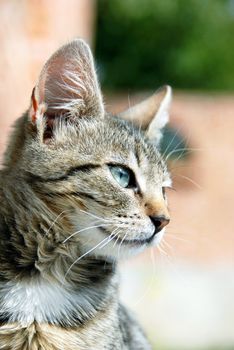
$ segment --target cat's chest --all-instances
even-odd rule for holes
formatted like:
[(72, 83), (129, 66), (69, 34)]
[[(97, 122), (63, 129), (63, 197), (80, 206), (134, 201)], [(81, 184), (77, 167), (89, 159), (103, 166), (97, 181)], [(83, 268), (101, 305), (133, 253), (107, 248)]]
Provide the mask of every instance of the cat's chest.
[(103, 315), (98, 319), (91, 322), (84, 327), (70, 328), (63, 328), (45, 324), (40, 324), (34, 323), (27, 327), (23, 328), (17, 324), (10, 324), (0, 327), (0, 349), (23, 350), (37, 350), (41, 349), (52, 350), (88, 350), (92, 349), (99, 350), (124, 350), (125, 348), (118, 333), (119, 331), (115, 325), (116, 323), (110, 322), (110, 319), (114, 320), (114, 315), (110, 315), (109, 311), (107, 311), (107, 315)]
[(1, 302), (0, 310), (2, 314), (9, 315), (8, 323), (0, 326), (0, 349), (23, 350), (37, 350), (41, 349), (52, 350), (88, 350), (92, 349), (99, 350), (107, 349), (116, 350), (124, 349), (119, 332), (117, 311), (118, 303), (116, 299), (112, 297), (102, 310), (93, 310), (93, 317), (88, 318), (83, 324), (78, 325), (72, 322), (71, 315), (75, 314), (84, 317), (85, 310), (91, 312), (92, 308), (92, 304), (87, 304), (90, 297), (88, 294), (81, 294), (69, 291), (59, 285), (50, 284), (44, 281), (36, 281), (28, 283), (10, 283), (1, 288), (0, 298)]
[(54, 284), (41, 280), (36, 280), (32, 281), (28, 281), (15, 283), (13, 282), (8, 282), (0, 287), (0, 306), (1, 314), (8, 315), (8, 318), (13, 322), (19, 322), (26, 326), (35, 321), (38, 322), (43, 322), (47, 321), (53, 323), (55, 323), (67, 317), (70, 311), (74, 309), (77, 304), (83, 306), (84, 302), (82, 294), (69, 290), (58, 284)]
[(14, 283), (10, 282), (0, 286), (0, 316), (7, 318), (11, 322), (16, 322), (26, 327), (34, 322), (51, 324), (74, 327), (86, 323), (91, 319), (95, 318), (99, 311), (116, 302), (112, 296), (111, 301), (102, 297), (101, 288), (80, 288), (77, 285), (76, 289), (69, 288), (57, 283), (50, 283), (45, 280), (39, 279), (37, 280)]

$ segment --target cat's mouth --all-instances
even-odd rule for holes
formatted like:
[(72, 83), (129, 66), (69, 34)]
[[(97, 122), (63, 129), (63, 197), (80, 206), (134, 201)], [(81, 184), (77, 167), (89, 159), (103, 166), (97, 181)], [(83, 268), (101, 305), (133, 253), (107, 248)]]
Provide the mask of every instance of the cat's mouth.
[[(138, 245), (150, 244), (153, 240), (155, 236), (159, 231), (155, 230), (151, 236), (147, 238), (141, 239), (129, 239), (131, 240), (126, 239), (122, 239), (121, 244), (134, 245)], [(111, 234), (109, 231), (102, 227), (99, 227), (99, 230), (106, 235), (110, 237), (110, 241), (111, 240), (117, 241), (119, 238), (118, 236), (114, 236), (114, 234), (111, 238)]]

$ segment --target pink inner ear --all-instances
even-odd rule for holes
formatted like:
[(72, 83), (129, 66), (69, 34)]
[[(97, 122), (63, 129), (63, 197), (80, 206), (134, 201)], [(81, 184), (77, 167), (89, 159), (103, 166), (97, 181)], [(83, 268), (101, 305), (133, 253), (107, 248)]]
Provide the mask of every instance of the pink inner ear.
[(31, 103), (29, 111), (29, 115), (30, 121), (34, 124), (36, 124), (37, 119), (44, 116), (45, 112), (46, 112), (47, 108), (46, 104), (42, 102), (40, 104), (39, 100), (38, 93), (38, 88), (37, 86), (33, 88), (31, 98)]
[(53, 134), (53, 129), (55, 118), (55, 116), (48, 116), (46, 113), (46, 125), (44, 130), (43, 141), (46, 143), (48, 143), (51, 138), (52, 138)]
[(31, 100), (31, 110), (32, 108), (31, 115), (31, 119), (33, 123), (36, 123), (36, 113), (38, 109), (38, 104), (35, 97), (35, 86), (32, 91)]

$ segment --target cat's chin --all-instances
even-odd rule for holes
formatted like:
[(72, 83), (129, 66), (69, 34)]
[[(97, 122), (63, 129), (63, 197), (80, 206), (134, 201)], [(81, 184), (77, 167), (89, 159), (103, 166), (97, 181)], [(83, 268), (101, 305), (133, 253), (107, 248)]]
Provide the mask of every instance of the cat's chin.
[(153, 235), (148, 238), (136, 239), (129, 240), (125, 239), (115, 239), (103, 240), (103, 231), (98, 229), (93, 232), (92, 240), (86, 241), (82, 245), (82, 240), (81, 238), (82, 250), (82, 255), (89, 255), (94, 256), (98, 258), (100, 257), (108, 259), (115, 260), (125, 259), (138, 254), (142, 252), (146, 249), (150, 247), (155, 246), (160, 243), (164, 234), (165, 230), (164, 228), (159, 232)]

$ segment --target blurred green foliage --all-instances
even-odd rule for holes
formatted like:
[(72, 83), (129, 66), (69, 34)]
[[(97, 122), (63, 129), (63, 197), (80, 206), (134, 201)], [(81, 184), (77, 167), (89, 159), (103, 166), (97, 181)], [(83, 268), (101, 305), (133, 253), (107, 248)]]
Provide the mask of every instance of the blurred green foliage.
[(234, 90), (234, 0), (100, 0), (97, 2), (98, 10), (96, 46), (96, 54), (101, 80), (104, 87), (115, 90), (126, 89), (153, 89), (163, 84), (168, 83), (177, 88), (212, 90)]

